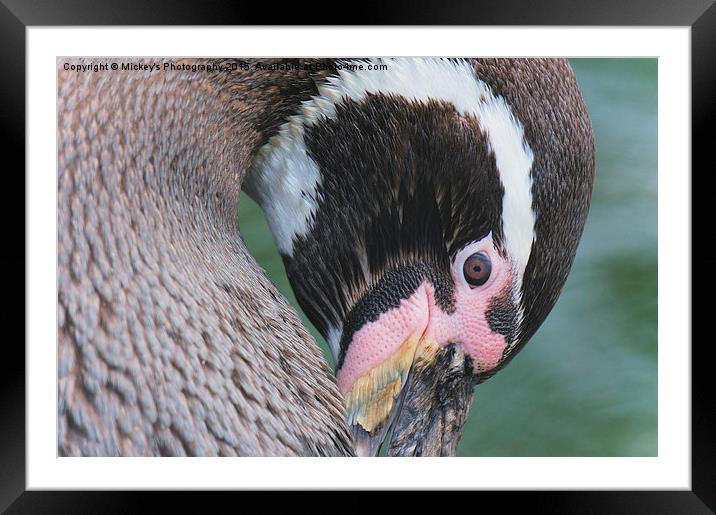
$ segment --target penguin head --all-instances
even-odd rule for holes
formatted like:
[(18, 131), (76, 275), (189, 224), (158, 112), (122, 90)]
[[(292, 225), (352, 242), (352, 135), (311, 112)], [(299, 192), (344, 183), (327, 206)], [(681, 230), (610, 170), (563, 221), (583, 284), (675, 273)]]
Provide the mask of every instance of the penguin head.
[(569, 64), (557, 59), (510, 59), (478, 60), (430, 59), (380, 59), (356, 61), (317, 83), (317, 94), (303, 104), (259, 152), (252, 169), (249, 191), (263, 207), (300, 305), (328, 342), (336, 359), (336, 377), (359, 454), (375, 455), (392, 428), (388, 449), (390, 455), (453, 455), (473, 396), (474, 387), (500, 370), (533, 335), (555, 303), (566, 280), (587, 215), (594, 175), (594, 147), (590, 121)]

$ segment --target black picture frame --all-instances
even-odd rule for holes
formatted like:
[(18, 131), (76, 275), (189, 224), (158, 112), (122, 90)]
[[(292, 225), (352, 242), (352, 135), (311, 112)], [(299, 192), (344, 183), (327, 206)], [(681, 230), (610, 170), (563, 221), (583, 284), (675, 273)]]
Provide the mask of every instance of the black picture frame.
[[(328, 20), (326, 15), (338, 11), (313, 3), (281, 6), (259, 2), (199, 1), (183, 0), (100, 2), (89, 0), (0, 0), (0, 110), (2, 155), (7, 164), (12, 156), (14, 165), (6, 164), (4, 177), (7, 186), (1, 203), (5, 237), (10, 243), (0, 255), (5, 278), (6, 305), (0, 312), (2, 327), (9, 329), (25, 319), (25, 225), (17, 222), (20, 209), (25, 214), (25, 178), (19, 170), (25, 170), (25, 28), (33, 25), (197, 25), (292, 24), (298, 21), (316, 24), (447, 25), (691, 26), (692, 90), (692, 169), (704, 169), (697, 188), (692, 187), (692, 278), (693, 293), (713, 291), (710, 271), (716, 259), (705, 248), (715, 234), (707, 201), (713, 190), (702, 182), (713, 175), (712, 141), (709, 129), (716, 117), (716, 5), (713, 0), (674, 2), (667, 0), (562, 0), (532, 3), (527, 0), (502, 0), (498, 2), (399, 2), (388, 5), (365, 3), (344, 17)], [(693, 338), (692, 357), (692, 491), (650, 491), (479, 493), (482, 506), (488, 495), (500, 504), (501, 511), (528, 504), (530, 513), (713, 513), (716, 509), (715, 435), (712, 375), (713, 362), (707, 356), (711, 338)], [(9, 513), (133, 513), (147, 507), (146, 493), (96, 492), (50, 492), (26, 491), (25, 438), (25, 352), (17, 337), (5, 337), (0, 365), (0, 510)], [(695, 294), (692, 303), (692, 322), (708, 320), (712, 302), (698, 302)], [(188, 508), (186, 495), (162, 494), (161, 503), (167, 512), (173, 503)]]

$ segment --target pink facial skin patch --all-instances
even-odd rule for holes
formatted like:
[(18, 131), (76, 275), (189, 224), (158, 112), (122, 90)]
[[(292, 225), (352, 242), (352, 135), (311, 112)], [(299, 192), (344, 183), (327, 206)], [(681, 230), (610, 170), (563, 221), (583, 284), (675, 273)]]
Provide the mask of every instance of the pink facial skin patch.
[[(339, 389), (344, 396), (351, 392), (357, 380), (394, 356), (408, 340), (420, 339), (443, 346), (458, 344), (462, 346), (465, 353), (471, 356), (475, 372), (484, 372), (495, 368), (500, 362), (507, 344), (504, 336), (491, 330), (487, 314), (493, 299), (511, 290), (515, 275), (509, 262), (497, 252), (489, 236), (483, 240), (468, 245), (455, 256), (451, 271), (454, 283), (455, 310), (448, 315), (436, 302), (434, 287), (425, 280), (410, 297), (401, 301), (400, 305), (383, 313), (377, 320), (367, 323), (355, 333), (346, 353), (342, 368), (337, 372), (337, 382)], [(463, 276), (463, 265), (468, 257), (479, 251), (489, 257), (492, 267), (489, 279), (481, 286), (470, 286)]]
[(411, 336), (421, 337), (429, 322), (429, 307), (427, 289), (427, 283), (423, 283), (410, 297), (401, 301), (399, 307), (391, 309), (380, 315), (378, 319), (365, 325), (355, 333), (344, 358), (343, 365), (337, 374), (337, 385), (343, 395), (347, 395), (357, 379), (394, 355)]

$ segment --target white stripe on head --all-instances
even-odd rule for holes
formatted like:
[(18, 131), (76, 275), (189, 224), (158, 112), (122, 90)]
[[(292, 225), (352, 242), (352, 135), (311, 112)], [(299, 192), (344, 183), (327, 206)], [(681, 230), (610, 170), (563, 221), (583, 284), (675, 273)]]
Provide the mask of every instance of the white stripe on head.
[(321, 176), (317, 166), (307, 153), (304, 138), (305, 130), (323, 118), (335, 119), (336, 106), (348, 99), (359, 103), (370, 93), (392, 94), (416, 101), (438, 100), (452, 103), (460, 114), (474, 116), (485, 133), (496, 162), (504, 192), (502, 210), (504, 245), (515, 266), (520, 282), (529, 258), (534, 238), (535, 215), (532, 208), (531, 173), (533, 154), (525, 140), (523, 128), (503, 98), (495, 97), (487, 84), (477, 79), (473, 68), (465, 61), (434, 58), (359, 59), (350, 63), (367, 65), (386, 64), (386, 70), (363, 70), (343, 69), (318, 86), (319, 95), (303, 103), (299, 114), (290, 118), (259, 152), (250, 172), (249, 188), (264, 209), (279, 250), (285, 255), (292, 256), (294, 237), (305, 235), (310, 230), (318, 203), (317, 190)]
[(338, 359), (340, 350), (340, 341), (342, 334), (343, 330), (343, 326), (340, 322), (337, 326), (330, 325), (326, 332), (325, 339), (332, 353), (334, 359), (337, 363)]
[(317, 165), (308, 155), (304, 140), (304, 124), (300, 117), (296, 116), (290, 118), (258, 153), (244, 182), (244, 188), (262, 207), (279, 251), (282, 255), (293, 256), (293, 241), (295, 237), (305, 235), (309, 230), (318, 206), (317, 187), (321, 176)]

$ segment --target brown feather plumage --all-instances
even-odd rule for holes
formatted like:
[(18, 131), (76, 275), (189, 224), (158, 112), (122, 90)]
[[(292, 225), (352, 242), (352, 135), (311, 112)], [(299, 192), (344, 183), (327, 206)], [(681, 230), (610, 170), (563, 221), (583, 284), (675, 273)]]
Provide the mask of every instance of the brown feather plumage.
[(237, 229), (236, 210), (243, 176), (255, 153), (299, 101), (313, 93), (313, 81), (303, 72), (258, 73), (249, 71), (194, 73), (189, 71), (80, 73), (62, 70), (63, 59), (58, 60), (58, 347), (59, 385), (58, 454), (63, 455), (352, 455), (340, 396), (316, 345), (289, 305), (249, 255)]

